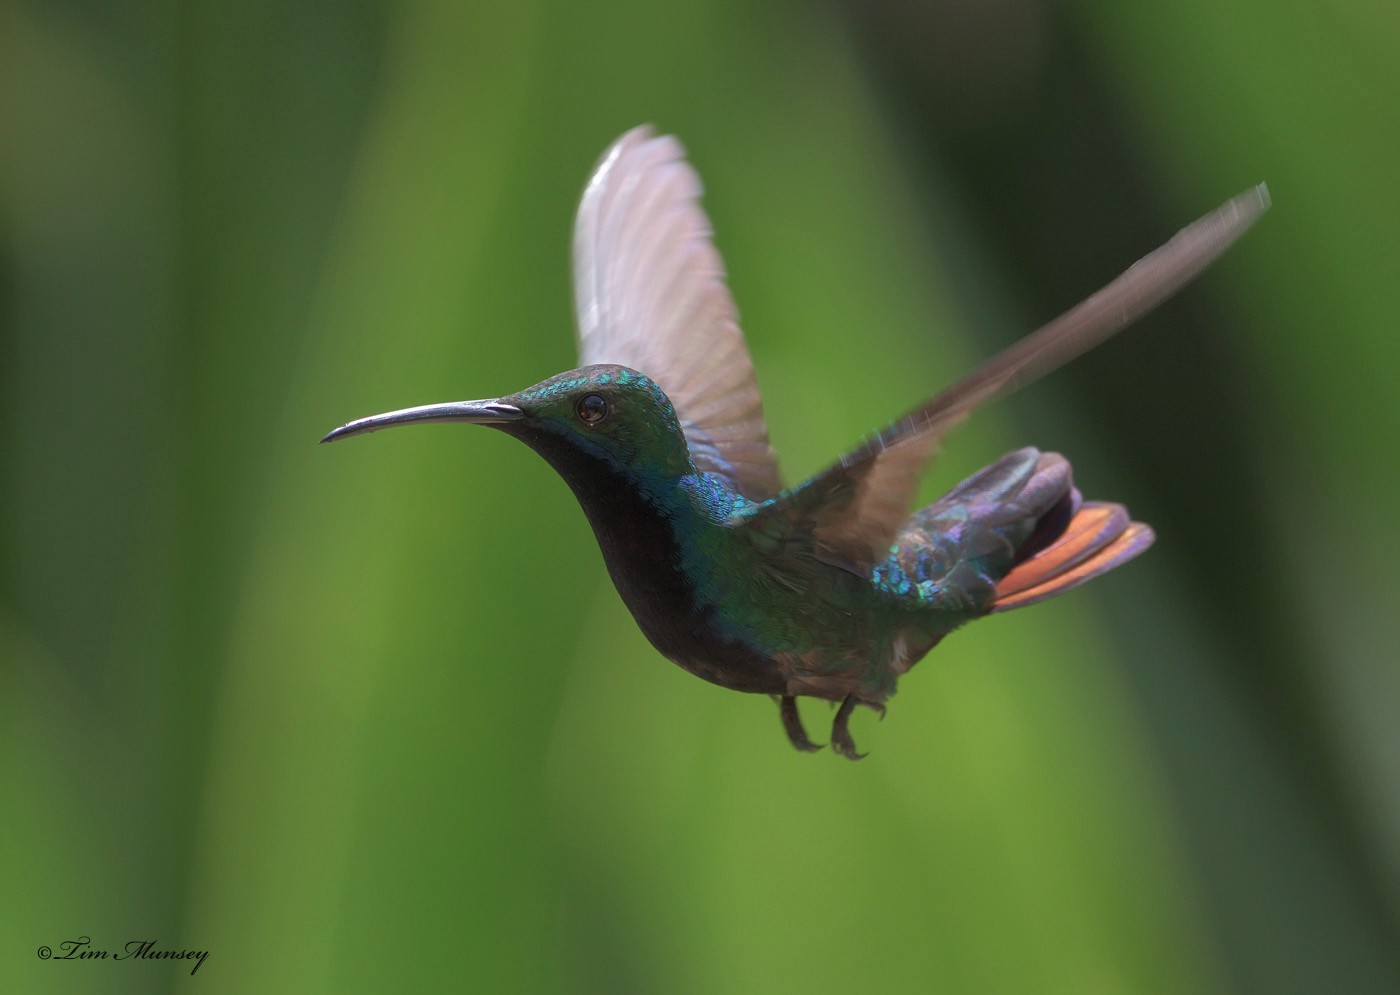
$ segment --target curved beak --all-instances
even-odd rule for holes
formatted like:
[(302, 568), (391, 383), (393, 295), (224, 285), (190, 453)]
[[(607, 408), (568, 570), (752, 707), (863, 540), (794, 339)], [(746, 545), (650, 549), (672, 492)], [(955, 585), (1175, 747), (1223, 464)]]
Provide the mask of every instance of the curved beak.
[(401, 425), (424, 423), (454, 423), (497, 424), (521, 420), (525, 417), (524, 412), (516, 406), (495, 399), (441, 403), (407, 408), (357, 419), (332, 430), (322, 439), (323, 443)]

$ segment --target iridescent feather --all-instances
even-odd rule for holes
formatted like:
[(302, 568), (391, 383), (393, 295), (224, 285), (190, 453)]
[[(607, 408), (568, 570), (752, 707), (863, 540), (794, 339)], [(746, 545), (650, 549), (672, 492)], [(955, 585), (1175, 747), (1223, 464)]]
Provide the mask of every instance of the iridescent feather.
[(856, 703), (882, 710), (900, 675), (950, 632), (974, 618), (1039, 602), (1122, 564), (1151, 545), (1153, 533), (1116, 504), (1082, 501), (1065, 458), (1028, 447), (1008, 454), (921, 510), (911, 510), (918, 477), (947, 431), (981, 405), (1030, 382), (1105, 340), (1180, 288), (1222, 253), (1269, 205), (1262, 185), (1189, 226), (1094, 295), (854, 448), (801, 486), (782, 491), (751, 361), (700, 200), (701, 184), (678, 142), (641, 127), (622, 136), (603, 156), (585, 190), (577, 215), (573, 244), (580, 366), (505, 397), (415, 407), (359, 419), (329, 433), (325, 441), (399, 425), (444, 422), (484, 423), (525, 441), (567, 480), (592, 526), (613, 582), (646, 636), (663, 655), (707, 681), (779, 697), (784, 728), (799, 750), (816, 748), (803, 731), (793, 699), (805, 694), (841, 702), (832, 729), (832, 747), (847, 757), (858, 757), (846, 724)]

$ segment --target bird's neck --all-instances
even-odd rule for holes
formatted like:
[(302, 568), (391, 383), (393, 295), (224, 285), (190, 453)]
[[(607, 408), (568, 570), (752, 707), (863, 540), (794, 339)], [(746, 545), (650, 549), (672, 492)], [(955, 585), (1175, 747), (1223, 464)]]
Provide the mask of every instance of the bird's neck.
[(717, 634), (713, 621), (716, 608), (697, 596), (697, 585), (688, 565), (730, 539), (722, 522), (726, 501), (741, 505), (743, 499), (690, 465), (689, 472), (632, 472), (560, 440), (520, 435), (566, 480), (592, 526), (613, 583), (649, 641), (665, 656), (706, 680), (740, 690), (780, 693), (781, 684), (766, 655)]

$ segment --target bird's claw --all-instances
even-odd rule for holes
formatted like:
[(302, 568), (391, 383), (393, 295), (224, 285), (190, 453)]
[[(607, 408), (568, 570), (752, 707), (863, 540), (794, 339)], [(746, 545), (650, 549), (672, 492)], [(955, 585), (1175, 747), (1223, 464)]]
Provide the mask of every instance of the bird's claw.
[(784, 728), (792, 745), (798, 750), (804, 752), (815, 752), (820, 750), (824, 744), (818, 744), (811, 741), (808, 737), (803, 726), (797, 709), (795, 696), (781, 696), (780, 705), (780, 712)]
[[(886, 710), (883, 704), (875, 702), (859, 701), (852, 695), (843, 699), (833, 722), (830, 746), (835, 752), (850, 760), (862, 760), (867, 754), (859, 752), (848, 729), (849, 718), (857, 704), (864, 704), (877, 712), (882, 720)], [(795, 696), (784, 695), (779, 698), (780, 712), (784, 728), (792, 745), (801, 752), (814, 752), (820, 750), (824, 744), (814, 743), (808, 738), (798, 713)]]
[[(854, 696), (847, 696), (842, 702), (833, 722), (831, 738), (831, 745), (834, 751), (850, 760), (858, 760), (864, 758), (866, 754), (858, 752), (847, 726), (851, 714), (857, 702)], [(883, 714), (883, 706), (875, 706)]]

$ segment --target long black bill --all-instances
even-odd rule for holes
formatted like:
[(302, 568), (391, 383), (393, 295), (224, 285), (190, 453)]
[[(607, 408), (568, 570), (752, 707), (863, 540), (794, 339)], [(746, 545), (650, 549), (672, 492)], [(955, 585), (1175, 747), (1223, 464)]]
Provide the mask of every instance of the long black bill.
[(354, 420), (331, 431), (322, 439), (323, 443), (401, 425), (425, 423), (459, 423), (496, 424), (521, 420), (525, 413), (516, 406), (496, 400), (477, 400), (426, 405), (401, 409)]

